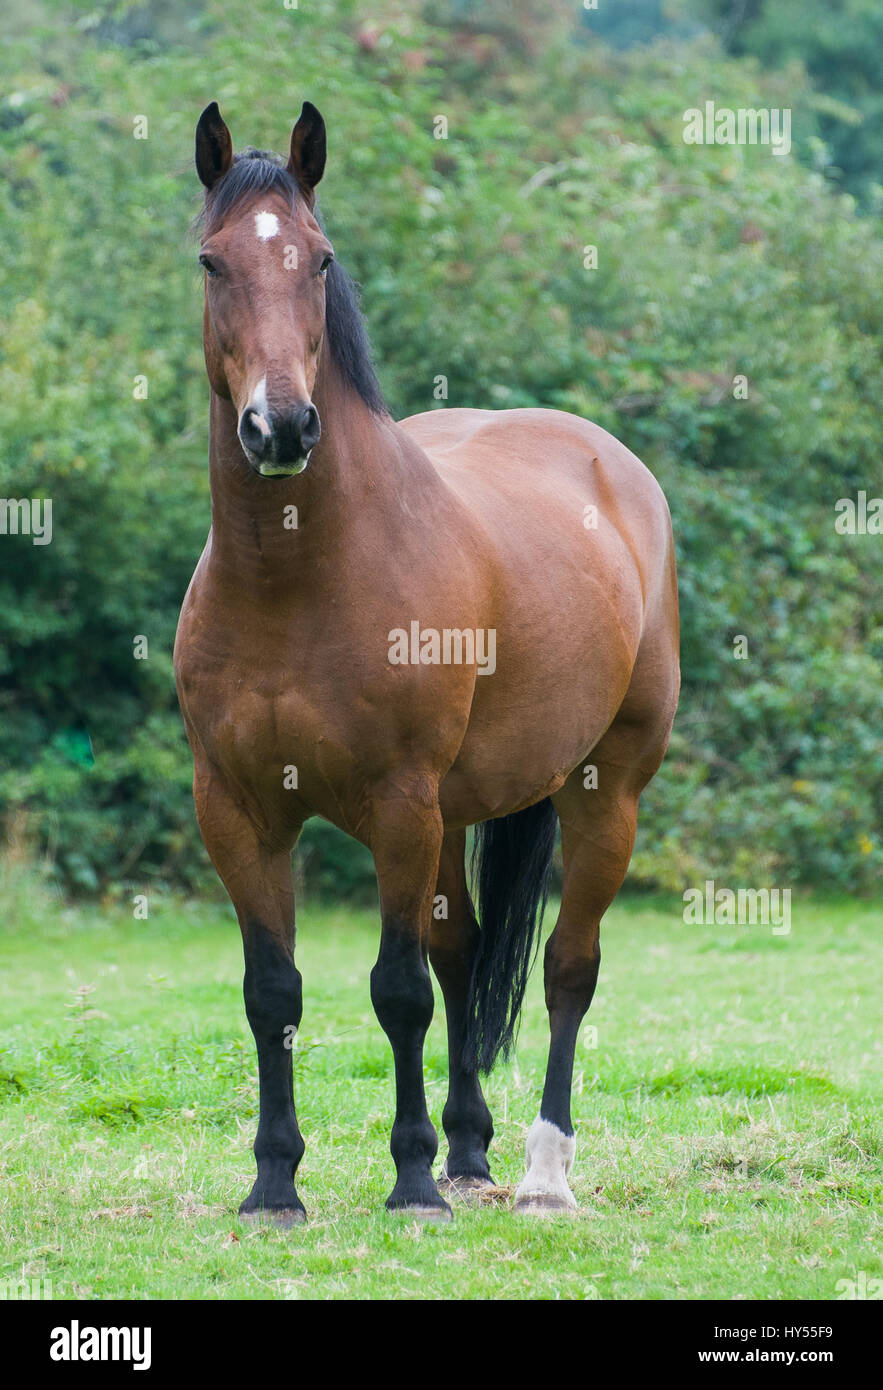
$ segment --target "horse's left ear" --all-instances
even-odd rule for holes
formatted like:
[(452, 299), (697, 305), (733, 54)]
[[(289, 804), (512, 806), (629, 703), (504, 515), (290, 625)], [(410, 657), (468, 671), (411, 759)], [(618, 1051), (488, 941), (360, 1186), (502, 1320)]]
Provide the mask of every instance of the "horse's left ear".
[(326, 159), (326, 132), (324, 120), (317, 109), (308, 101), (303, 103), (302, 112), (292, 132), (289, 158), (287, 168), (297, 181), (311, 205), (314, 200), (314, 189), (323, 176)]

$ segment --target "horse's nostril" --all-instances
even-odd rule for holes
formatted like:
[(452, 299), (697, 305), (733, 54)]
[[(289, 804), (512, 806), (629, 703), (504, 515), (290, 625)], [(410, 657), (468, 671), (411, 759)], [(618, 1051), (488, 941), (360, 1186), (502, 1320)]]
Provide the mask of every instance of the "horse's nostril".
[(242, 443), (251, 453), (261, 456), (268, 450), (272, 436), (271, 428), (262, 414), (252, 408), (247, 408), (243, 413), (239, 427), (239, 435)]
[(309, 452), (318, 442), (321, 432), (321, 426), (318, 411), (311, 405), (304, 408), (301, 423), (301, 442), (305, 453)]

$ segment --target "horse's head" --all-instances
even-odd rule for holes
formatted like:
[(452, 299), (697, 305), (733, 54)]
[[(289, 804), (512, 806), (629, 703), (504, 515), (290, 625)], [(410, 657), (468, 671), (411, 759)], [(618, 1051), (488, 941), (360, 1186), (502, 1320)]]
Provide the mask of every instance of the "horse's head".
[(238, 437), (251, 466), (264, 477), (290, 476), (303, 470), (320, 435), (320, 420), (312, 399), (326, 319), (326, 279), (334, 251), (314, 215), (315, 189), (323, 174), (326, 154), (325, 125), (319, 112), (307, 102), (293, 130), (287, 165), (275, 156), (249, 149), (234, 158), (231, 136), (214, 102), (202, 114), (196, 130), (196, 168), (207, 190), (199, 260), (205, 271), (204, 347), (208, 376), (214, 392), (233, 403), (238, 417)]

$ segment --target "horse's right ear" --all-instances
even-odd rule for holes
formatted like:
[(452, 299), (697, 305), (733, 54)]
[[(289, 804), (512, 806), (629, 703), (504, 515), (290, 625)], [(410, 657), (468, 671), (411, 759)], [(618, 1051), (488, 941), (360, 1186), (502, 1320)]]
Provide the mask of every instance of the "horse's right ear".
[(208, 190), (228, 171), (233, 162), (233, 148), (231, 135), (220, 114), (217, 102), (212, 102), (202, 113), (196, 129), (195, 159), (198, 175)]

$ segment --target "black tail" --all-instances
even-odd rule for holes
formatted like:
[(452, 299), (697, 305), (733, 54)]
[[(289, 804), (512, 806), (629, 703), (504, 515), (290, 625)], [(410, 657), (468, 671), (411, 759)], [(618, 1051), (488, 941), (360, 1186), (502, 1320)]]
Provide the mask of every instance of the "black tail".
[(555, 810), (549, 798), (506, 817), (486, 822), (476, 828), (472, 865), (477, 889), (480, 929), (480, 940), (470, 988), (463, 1059), (466, 1067), (488, 1073), (500, 1053), (507, 1058), (515, 1039), (518, 1017), (539, 937), (539, 928), (546, 902), (557, 821)]

